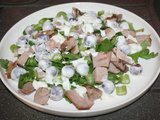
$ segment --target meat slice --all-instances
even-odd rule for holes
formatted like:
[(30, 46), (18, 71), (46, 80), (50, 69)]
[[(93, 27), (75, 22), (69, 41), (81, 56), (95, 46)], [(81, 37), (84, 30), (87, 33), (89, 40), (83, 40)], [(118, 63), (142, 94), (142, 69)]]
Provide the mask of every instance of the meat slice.
[(116, 68), (113, 64), (113, 63), (110, 62), (109, 68), (108, 71), (112, 73), (115, 73), (116, 74), (120, 72), (120, 70)]
[(76, 17), (83, 15), (83, 11), (82, 13), (79, 9), (73, 7), (72, 10), (72, 14), (74, 18), (78, 18)]
[(114, 46), (113, 51), (118, 58), (130, 64), (133, 64), (134, 62), (134, 60), (130, 57), (126, 55), (118, 49), (115, 47)]
[(131, 44), (135, 43), (133, 40), (129, 39), (125, 42), (127, 42), (127, 44)]
[(128, 29), (126, 29), (122, 31), (122, 33), (125, 37), (129, 37), (127, 36), (130, 35), (134, 37), (136, 37), (136, 32)]
[(102, 95), (102, 91), (99, 89), (86, 84), (87, 85), (83, 85), (87, 90), (87, 94), (89, 98), (89, 100), (93, 101), (100, 98)]
[(77, 30), (75, 32), (79, 33), (77, 34), (82, 34), (83, 33), (82, 26), (83, 28), (83, 24), (79, 24), (76, 26)]
[(117, 57), (116, 56), (113, 52), (111, 56), (111, 61), (116, 67), (117, 68), (121, 70), (122, 72), (126, 72), (130, 69), (123, 63), (123, 61)]
[(27, 95), (31, 93), (35, 90), (32, 84), (32, 82), (27, 82), (27, 83), (23, 85), (22, 89), (18, 89), (20, 90), (18, 92), (22, 94)]
[(25, 67), (25, 63), (26, 63), (29, 57), (29, 55), (32, 53), (30, 51), (27, 51), (23, 52), (19, 58), (18, 57), (17, 64), (23, 67)]
[(48, 31), (43, 31), (38, 33), (35, 35), (34, 36), (36, 39), (39, 35), (44, 34), (48, 35), (50, 38), (54, 35), (55, 35), (55, 31), (53, 30), (46, 30)]
[(42, 105), (47, 105), (48, 100), (50, 95), (50, 90), (49, 89), (44, 87), (40, 87), (36, 92), (34, 96), (34, 102), (35, 102)]
[(109, 28), (105, 29), (105, 32), (106, 36), (109, 40), (114, 36), (115, 36), (116, 33), (115, 32), (112, 28)]
[(59, 43), (52, 39), (49, 39), (46, 43), (46, 47), (48, 52), (49, 52), (53, 49), (56, 48), (60, 49), (60, 43)]
[(114, 14), (110, 17), (105, 18), (105, 21), (109, 20), (113, 20), (117, 22), (119, 22), (122, 18), (122, 14)]
[(77, 54), (78, 53), (79, 53), (78, 41), (76, 41), (76, 45), (72, 48), (71, 53)]
[(11, 73), (13, 69), (17, 66), (17, 61), (14, 62), (10, 61), (9, 60), (8, 66), (8, 70), (6, 74), (8, 79), (11, 79)]
[(103, 67), (96, 67), (94, 71), (93, 70), (93, 74), (95, 78), (95, 83), (102, 83), (102, 80), (108, 77), (108, 72), (107, 68)]
[(75, 38), (72, 36), (68, 36), (70, 37), (66, 37), (68, 38), (62, 43), (60, 47), (61, 51), (68, 51), (72, 49), (76, 44)]
[(93, 101), (89, 100), (89, 99), (86, 93), (85, 93), (82, 98), (80, 95), (75, 91), (77, 90), (67, 90), (66, 93), (67, 98), (68, 97), (78, 110), (87, 110), (91, 108), (94, 103)]
[(15, 49), (14, 52), (14, 57), (17, 57), (18, 55), (18, 50), (20, 49)]
[(151, 45), (152, 38), (151, 40), (150, 36), (152, 35), (137, 35), (136, 38), (139, 44), (142, 44), (146, 39), (148, 43), (149, 48)]
[(95, 56), (92, 56), (93, 64), (94, 69), (96, 67), (107, 67), (108, 69), (109, 65), (112, 51), (111, 53), (111, 51), (106, 51), (108, 52), (99, 52), (97, 56), (93, 57)]

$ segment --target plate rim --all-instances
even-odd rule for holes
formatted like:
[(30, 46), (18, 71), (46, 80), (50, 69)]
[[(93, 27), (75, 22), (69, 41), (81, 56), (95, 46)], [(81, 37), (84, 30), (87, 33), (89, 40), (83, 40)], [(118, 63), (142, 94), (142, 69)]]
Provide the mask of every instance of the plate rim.
[[(23, 97), (17, 92), (15, 91), (8, 85), (3, 76), (4, 76), (1, 71), (3, 69), (0, 69), (0, 76), (1, 80), (3, 83), (11, 93), (21, 101), (31, 107), (35, 109), (35, 107), (40, 108), (47, 109), (51, 111), (58, 112), (54, 115), (57, 115), (64, 116), (60, 114), (58, 113), (64, 113), (75, 114), (73, 113), (77, 114), (77, 113), (82, 115), (83, 114), (89, 114), (94, 113), (98, 111), (99, 112), (109, 113), (109, 112), (104, 112), (104, 110), (107, 110), (105, 111), (112, 109), (114, 110), (109, 111), (112, 112), (121, 108), (123, 108), (134, 102), (147, 92), (148, 89), (152, 86), (159, 74), (160, 70), (160, 66), (159, 64), (159, 68), (157, 72), (152, 80), (149, 85), (146, 86), (144, 90), (140, 91), (140, 93), (134, 96), (129, 99), (125, 100), (121, 103), (113, 107), (110, 107), (106, 109), (86, 110), (72, 111), (68, 110), (70, 111), (59, 110), (56, 110), (56, 111), (52, 108), (40, 105)], [(157, 36), (155, 37), (160, 39), (157, 33), (149, 23), (148, 23), (140, 17), (134, 13), (131, 12), (123, 8), (108, 4), (95, 2), (69, 2), (71, 3), (67, 3), (59, 4), (47, 7), (44, 8), (30, 14), (20, 20), (10, 28), (2, 38), (0, 46), (0, 49), (6, 36), (10, 33), (11, 29), (12, 29), (18, 24), (28, 17), (28, 16), (33, 15), (37, 13), (47, 9), (51, 9), (52, 7), (66, 5), (75, 4), (96, 4), (108, 6), (118, 9), (119, 9), (137, 17), (147, 24), (152, 30), (155, 34)], [(77, 117), (96, 116), (97, 114), (95, 115), (88, 115), (82, 116), (78, 115), (74, 116), (68, 115), (70, 117)], [(41, 110), (39, 111), (46, 112), (42, 110)], [(98, 115), (100, 115), (99, 113)], [(65, 116), (67, 115), (63, 115)], [(160, 42), (159, 43), (160, 45)]]

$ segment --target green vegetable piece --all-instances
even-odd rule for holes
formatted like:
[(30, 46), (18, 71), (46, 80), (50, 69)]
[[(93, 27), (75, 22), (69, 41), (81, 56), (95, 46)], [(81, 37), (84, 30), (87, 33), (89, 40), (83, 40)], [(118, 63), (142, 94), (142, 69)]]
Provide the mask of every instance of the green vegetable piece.
[(100, 10), (102, 11), (98, 11), (98, 16), (100, 16), (104, 14), (105, 13), (104, 10)]
[(155, 54), (154, 52), (148, 53), (150, 52), (149, 49), (146, 49), (140, 52), (140, 57), (148, 60), (148, 59), (152, 58), (156, 58), (154, 57), (158, 56), (158, 53)]
[(29, 41), (29, 45), (32, 46), (36, 44), (32, 41)]
[(78, 87), (76, 87), (72, 85), (71, 86), (71, 90), (73, 90), (77, 88)]
[(39, 20), (39, 24), (42, 24), (47, 20), (53, 21), (53, 18), (41, 18), (43, 19)]
[(116, 33), (116, 34), (111, 40), (112, 44), (115, 45), (116, 44), (118, 40), (117, 37), (123, 35), (121, 32), (120, 32)]
[(5, 69), (7, 72), (8, 68), (8, 64), (10, 62), (6, 59), (0, 59), (0, 63), (1, 67)]
[(82, 43), (79, 47), (80, 52), (81, 51), (83, 51), (87, 50), (87, 46), (86, 48)]
[(96, 51), (99, 52), (111, 51), (113, 49), (113, 45), (111, 41), (107, 39), (105, 39), (105, 40), (101, 42), (96, 45)]
[(23, 34), (23, 35), (27, 35), (24, 29)]
[(94, 75), (92, 74), (87, 74), (85, 77), (87, 81), (87, 84), (92, 85), (90, 86), (94, 85), (95, 81)]
[(42, 30), (42, 24), (36, 24), (38, 25), (34, 25), (34, 29), (39, 32), (40, 31)]
[(32, 57), (28, 59), (25, 65), (26, 66), (38, 67), (38, 63), (35, 58), (36, 57)]
[(62, 84), (63, 82), (61, 75), (57, 75), (53, 80), (53, 83), (58, 83)]
[(121, 84), (129, 84), (130, 83), (130, 79), (128, 74), (123, 75), (125, 76), (121, 75), (119, 77), (121, 81)]
[(129, 29), (133, 31), (138, 32), (142, 31), (143, 33), (144, 29), (144, 28), (136, 30), (134, 29), (133, 24), (133, 23), (128, 22), (129, 28)]
[(108, 72), (108, 80), (112, 81), (115, 85), (116, 84), (120, 83), (120, 78), (117, 76), (120, 74), (116, 74)]
[(97, 29), (95, 29), (93, 33), (94, 34), (98, 33), (99, 35), (101, 32), (101, 31)]
[(136, 63), (138, 63), (138, 59), (140, 54), (140, 52), (136, 52), (138, 53), (134, 53), (129, 55), (135, 62)]
[(89, 73), (92, 74), (94, 70), (93, 66), (93, 62), (91, 62), (89, 66)]
[(28, 82), (33, 82), (35, 78), (36, 80), (37, 78), (37, 74), (38, 76), (37, 72), (32, 71), (34, 70), (29, 70), (29, 72), (22, 75), (20, 75), (18, 86), (19, 89), (22, 89), (23, 85), (27, 83)]
[(146, 49), (148, 45), (148, 41), (146, 40), (141, 44), (142, 50), (145, 50)]
[(90, 56), (85, 56), (84, 60), (87, 60), (87, 64), (90, 64), (92, 61)]
[(106, 22), (102, 21), (102, 25), (100, 29), (103, 30), (107, 29), (108, 28), (110, 27), (106, 26)]
[(11, 52), (14, 53), (15, 50), (19, 48), (20, 48), (20, 47), (14, 44), (13, 43), (10, 47)]
[(127, 94), (127, 90), (126, 86), (122, 86), (120, 87), (116, 87), (116, 93), (118, 96), (122, 96)]
[(63, 17), (67, 22), (68, 20), (68, 18), (66, 13), (62, 11), (60, 11), (56, 16), (56, 17), (60, 17), (63, 16)]
[(65, 96), (64, 95), (65, 100), (71, 104), (72, 104), (71, 100), (67, 97)]
[(62, 55), (65, 60), (66, 61), (71, 60), (75, 60), (81, 58), (81, 55), (79, 54), (67, 53), (67, 54), (64, 52), (62, 52)]
[(52, 61), (58, 61), (62, 60), (62, 55), (59, 53), (55, 53), (52, 58)]

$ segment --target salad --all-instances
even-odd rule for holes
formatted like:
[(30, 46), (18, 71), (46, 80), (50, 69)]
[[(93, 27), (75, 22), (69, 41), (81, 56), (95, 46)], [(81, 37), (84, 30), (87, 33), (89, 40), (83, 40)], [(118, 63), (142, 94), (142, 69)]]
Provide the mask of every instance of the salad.
[(127, 94), (127, 89), (126, 85), (130, 85), (130, 78), (128, 74), (129, 72), (134, 75), (140, 75), (143, 71), (143, 67), (138, 63), (138, 59), (142, 58), (147, 60), (156, 57), (159, 53), (150, 52), (149, 48), (152, 43), (151, 35), (143, 34), (144, 29), (135, 30), (132, 23), (126, 20), (124, 20), (122, 14), (117, 14), (104, 11), (100, 11), (96, 12), (92, 11), (88, 12), (83, 12), (76, 8), (72, 8), (72, 13), (68, 13), (61, 11), (53, 18), (42, 18), (38, 23), (27, 26), (22, 33), (24, 34), (18, 38), (17, 42), (9, 47), (17, 59), (16, 61), (12, 61), (4, 59), (0, 59), (0, 64), (6, 71), (6, 75), (8, 79), (11, 79), (18, 83), (18, 93), (25, 95), (34, 94), (34, 102), (43, 105), (47, 105), (48, 100), (50, 99), (54, 102), (64, 99), (75, 106), (79, 110), (83, 110), (90, 109), (93, 105), (95, 100), (102, 99), (102, 94), (112, 94), (114, 90), (119, 97)]

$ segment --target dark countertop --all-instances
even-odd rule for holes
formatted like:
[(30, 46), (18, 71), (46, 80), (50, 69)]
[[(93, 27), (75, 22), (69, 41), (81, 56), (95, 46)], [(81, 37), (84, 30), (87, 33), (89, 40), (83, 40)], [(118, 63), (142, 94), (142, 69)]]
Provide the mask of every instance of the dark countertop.
[[(112, 120), (159, 120), (160, 118), (160, 77), (159, 75), (152, 87), (139, 99), (128, 106), (117, 111), (111, 113), (98, 116), (94, 117), (84, 118), (71, 118), (56, 116), (44, 113), (31, 108), (20, 101), (11, 94), (3, 84), (0, 80), (0, 120), (23, 120), (21, 119), (28, 120), (39, 120), (43, 119), (48, 120), (54, 119), (55, 120), (71, 120), (69, 119), (78, 120), (82, 119), (91, 120), (105, 120), (103, 119)], [(59, 1), (47, 0), (0, 0), (0, 39), (3, 39), (2, 38), (5, 34), (13, 25), (24, 17), (36, 11), (50, 6), (64, 3), (75, 2), (80, 2), (80, 0), (63, 0)], [(89, 0), (86, 2), (97, 2), (115, 5), (130, 11), (138, 15), (148, 22), (157, 32), (160, 36), (160, 22), (153, 6), (153, 1), (155, 0)], [(85, 0), (81, 0), (82, 3)], [(12, 2), (7, 2), (9, 1), (14, 1)], [(13, 2), (15, 1), (20, 1), (18, 2)]]

